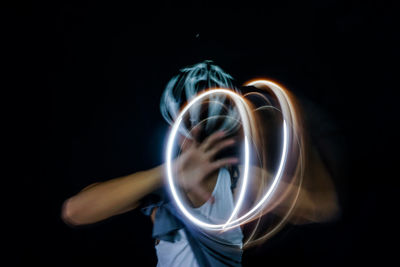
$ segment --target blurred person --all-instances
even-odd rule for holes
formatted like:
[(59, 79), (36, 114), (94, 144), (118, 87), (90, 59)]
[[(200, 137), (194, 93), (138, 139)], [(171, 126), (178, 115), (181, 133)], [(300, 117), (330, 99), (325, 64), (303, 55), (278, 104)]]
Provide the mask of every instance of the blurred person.
[[(168, 196), (164, 182), (165, 168), (164, 164), (153, 168), (103, 182), (91, 184), (78, 193), (65, 201), (62, 208), (62, 219), (71, 226), (91, 224), (140, 207), (144, 213), (150, 217), (153, 224), (153, 234), (158, 262), (157, 266), (241, 266), (243, 247), (243, 232), (240, 226), (224, 232), (207, 233), (200, 231), (179, 214)], [(192, 112), (185, 122), (179, 141), (181, 152), (173, 162), (174, 169), (179, 173), (177, 181), (181, 190), (185, 193), (186, 199), (191, 206), (191, 211), (213, 222), (213, 218), (226, 218), (233, 210), (236, 191), (237, 173), (240, 173), (239, 159), (231, 154), (221, 153), (238, 143), (238, 133), (232, 122), (224, 123), (209, 122), (199, 125), (201, 118)], [(334, 187), (329, 174), (316, 149), (310, 145), (309, 161), (313, 164), (305, 171), (305, 177), (312, 175), (312, 179), (306, 179), (304, 185), (301, 189), (296, 208), (289, 221), (296, 224), (314, 222), (328, 221), (336, 216), (339, 210)], [(183, 105), (201, 91), (210, 88), (230, 88), (237, 91), (232, 84), (232, 77), (210, 61), (205, 61), (183, 69), (168, 83), (161, 100), (161, 111), (167, 122), (171, 124)], [(223, 111), (211, 103), (206, 112), (220, 113)]]

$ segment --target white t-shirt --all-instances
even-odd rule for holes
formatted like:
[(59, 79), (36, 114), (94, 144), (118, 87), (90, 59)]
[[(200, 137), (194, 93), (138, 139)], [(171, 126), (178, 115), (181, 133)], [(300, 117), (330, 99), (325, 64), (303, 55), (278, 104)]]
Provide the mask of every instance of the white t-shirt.
[[(217, 181), (212, 194), (216, 201), (213, 203), (209, 200), (201, 206), (197, 208), (192, 208), (191, 212), (198, 218), (209, 223), (221, 224), (229, 218), (234, 207), (233, 198), (231, 188), (231, 180), (229, 171), (225, 168), (221, 168), (218, 175)], [(156, 251), (158, 259), (158, 267), (173, 267), (178, 266), (197, 267), (198, 265), (197, 261), (188, 241), (184, 229), (179, 229), (174, 243), (161, 240), (156, 247)], [(242, 246), (242, 242), (243, 236), (240, 227), (239, 227), (223, 232), (217, 232), (207, 231), (206, 233), (212, 238), (214, 238), (222, 242)]]

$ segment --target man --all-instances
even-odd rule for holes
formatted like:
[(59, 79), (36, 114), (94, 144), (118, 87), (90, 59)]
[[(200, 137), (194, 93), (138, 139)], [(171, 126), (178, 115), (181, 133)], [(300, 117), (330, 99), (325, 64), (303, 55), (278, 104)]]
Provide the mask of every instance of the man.
[[(156, 248), (158, 259), (158, 266), (241, 266), (243, 235), (241, 227), (236, 227), (228, 231), (210, 233), (198, 229), (182, 216), (170, 200), (164, 190), (165, 165), (161, 165), (154, 168), (104, 182), (90, 185), (74, 196), (66, 200), (62, 209), (62, 218), (67, 223), (73, 225), (91, 224), (142, 206), (143, 212), (151, 217), (154, 225), (153, 236), (156, 240)], [(228, 119), (238, 114), (232, 105), (225, 109), (220, 105), (225, 99), (218, 98), (208, 102), (205, 110), (201, 107), (191, 111), (180, 129), (180, 145), (181, 153), (173, 162), (174, 169), (178, 174), (178, 186), (184, 193), (193, 213), (211, 223), (227, 220), (233, 209), (235, 196), (235, 170), (240, 172), (239, 159), (235, 155), (221, 153), (238, 142), (236, 135), (239, 129), (237, 121)], [(184, 69), (168, 83), (161, 101), (161, 113), (171, 125), (184, 104), (204, 89), (221, 87), (236, 90), (232, 84), (232, 78), (209, 60)], [(311, 173), (317, 177), (319, 187), (315, 190), (309, 190), (309, 186), (302, 188), (293, 222), (300, 223), (314, 221), (329, 220), (338, 212), (333, 186), (326, 171), (315, 150), (311, 149), (312, 160), (316, 166)], [(223, 113), (228, 116), (220, 116), (220, 121), (206, 119)], [(324, 195), (318, 194), (320, 188), (324, 188)], [(252, 169), (254, 174), (260, 170)]]

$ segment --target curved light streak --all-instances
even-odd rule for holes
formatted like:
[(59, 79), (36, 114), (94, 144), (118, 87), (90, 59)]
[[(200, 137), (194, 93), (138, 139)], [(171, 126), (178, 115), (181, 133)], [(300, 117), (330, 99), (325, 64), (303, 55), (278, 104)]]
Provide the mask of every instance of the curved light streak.
[(244, 198), (248, 181), (248, 169), (250, 156), (248, 146), (248, 139), (250, 127), (249, 126), (249, 121), (247, 112), (249, 109), (243, 98), (239, 95), (227, 89), (214, 89), (205, 92), (192, 99), (182, 111), (177, 118), (174, 123), (168, 140), (166, 156), (167, 174), (168, 184), (172, 195), (178, 207), (183, 214), (194, 223), (204, 228), (218, 230), (222, 229), (226, 224), (210, 224), (198, 219), (190, 213), (181, 200), (174, 184), (172, 169), (172, 154), (177, 132), (182, 121), (182, 119), (186, 112), (198, 101), (212, 94), (225, 94), (231, 96), (239, 110), (243, 125), (245, 140), (245, 160), (244, 158), (245, 170), (243, 176), (243, 184), (239, 194), (239, 198), (228, 222), (236, 215), (240, 208)]
[(283, 134), (284, 138), (282, 151), (283, 151), (280, 162), (279, 167), (272, 184), (261, 200), (249, 211), (245, 214), (243, 215), (239, 218), (233, 221), (231, 221), (229, 227), (224, 227), (224, 230), (228, 230), (237, 226), (249, 220), (255, 216), (256, 214), (257, 216), (257, 211), (262, 209), (264, 206), (266, 202), (272, 195), (272, 194), (275, 190), (282, 176), (288, 152), (288, 148), (287, 141), (288, 136), (286, 123), (284, 120), (283, 125)]
[[(168, 139), (166, 155), (167, 175), (167, 179), (170, 191), (180, 211), (191, 221), (195, 224), (203, 228), (211, 230), (228, 230), (248, 221), (255, 217), (267, 203), (275, 191), (282, 177), (287, 159), (288, 153), (290, 134), (288, 131), (287, 119), (291, 122), (292, 116), (291, 115), (294, 111), (293, 107), (290, 102), (289, 98), (281, 87), (274, 83), (266, 80), (256, 80), (245, 85), (253, 86), (259, 84), (269, 86), (276, 96), (282, 109), (283, 121), (282, 132), (283, 138), (282, 151), (278, 170), (275, 175), (272, 184), (262, 198), (251, 210), (238, 218), (234, 219), (241, 207), (246, 192), (248, 180), (250, 148), (249, 147), (250, 127), (253, 122), (251, 116), (251, 112), (243, 97), (234, 92), (227, 89), (215, 89), (209, 90), (193, 98), (182, 111), (176, 119), (173, 125), (170, 135)], [(177, 132), (182, 121), (183, 117), (190, 107), (200, 100), (211, 94), (226, 94), (231, 96), (238, 108), (243, 125), (245, 146), (245, 155), (243, 181), (237, 202), (228, 220), (223, 224), (211, 224), (200, 220), (190, 213), (183, 203), (175, 186), (172, 170), (172, 156)]]

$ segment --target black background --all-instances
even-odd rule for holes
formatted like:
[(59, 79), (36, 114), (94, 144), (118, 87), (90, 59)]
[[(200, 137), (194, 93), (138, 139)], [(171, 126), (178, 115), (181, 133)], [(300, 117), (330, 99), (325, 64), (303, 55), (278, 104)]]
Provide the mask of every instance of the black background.
[(11, 244), (13, 261), (17, 265), (62, 266), (155, 266), (156, 260), (149, 220), (137, 210), (91, 226), (70, 228), (60, 220), (60, 210), (63, 201), (90, 183), (109, 179), (161, 164), (165, 136), (168, 129), (159, 112), (160, 95), (168, 80), (182, 67), (210, 58), (234, 77), (239, 84), (256, 77), (271, 78), (280, 82), (296, 94), (303, 96), (324, 112), (335, 126), (334, 138), (342, 146), (341, 163), (335, 177), (342, 210), (340, 218), (330, 223), (286, 228), (264, 245), (244, 252), (243, 266), (285, 266), (292, 264), (311, 266), (336, 266), (348, 263), (360, 265), (375, 262), (385, 265), (394, 257), (397, 239), (396, 206), (395, 170), (397, 159), (395, 146), (397, 134), (396, 64), (398, 33), (395, 22), (396, 8), (390, 1), (266, 1), (262, 6), (245, 1), (240, 4), (204, 2), (189, 4), (185, 2), (101, 3), (95, 1), (16, 2), (3, 8), (3, 38), (6, 70), (3, 74), (12, 81), (5, 87), (15, 101), (5, 114), (11, 121), (12, 135), (18, 140), (12, 143), (17, 166), (11, 178), (18, 185), (12, 190), (13, 198), (5, 204), (13, 207), (8, 216), (14, 227)]

